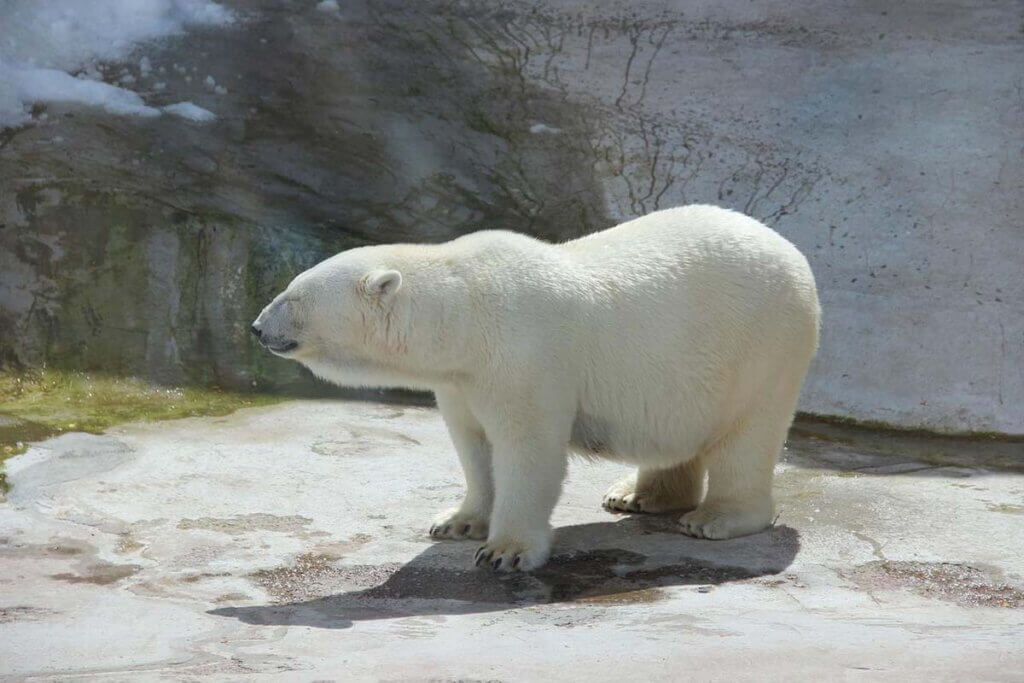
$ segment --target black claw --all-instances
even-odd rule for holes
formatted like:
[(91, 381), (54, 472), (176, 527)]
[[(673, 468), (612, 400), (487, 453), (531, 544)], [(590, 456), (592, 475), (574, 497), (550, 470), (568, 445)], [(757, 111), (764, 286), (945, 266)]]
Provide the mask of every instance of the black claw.
[(517, 554), (514, 558), (512, 565), (513, 569), (517, 569), (519, 567), (521, 560), (521, 555)]
[(501, 565), (502, 561), (502, 557), (500, 556), (492, 562), (491, 565), (494, 570), (498, 570)]
[(464, 535), (468, 533), (471, 527), (471, 525), (470, 524), (466, 524), (461, 531), (461, 535)]

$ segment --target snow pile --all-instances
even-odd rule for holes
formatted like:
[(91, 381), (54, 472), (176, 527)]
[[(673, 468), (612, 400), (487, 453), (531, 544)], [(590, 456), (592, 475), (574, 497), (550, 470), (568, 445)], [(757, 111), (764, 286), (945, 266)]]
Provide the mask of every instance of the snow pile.
[[(24, 108), (26, 104), (38, 101), (61, 102), (74, 102), (101, 107), (111, 113), (150, 116), (160, 115), (158, 110), (147, 106), (137, 94), (128, 90), (102, 82), (76, 78), (61, 70), (41, 68), (23, 69), (16, 68), (0, 77), (0, 125), (7, 126), (17, 125), (30, 118)], [(6, 85), (12, 87), (13, 101), (8, 104), (5, 89)], [(0, 61), (0, 69), (4, 68)]]
[[(30, 120), (29, 110), (34, 102), (73, 102), (100, 107), (112, 113), (157, 116), (161, 111), (146, 105), (137, 94), (122, 87), (101, 82), (96, 63), (124, 60), (138, 43), (180, 33), (192, 25), (226, 25), (234, 20), (230, 11), (209, 0), (24, 0), (0, 0), (0, 128), (20, 125)], [(153, 69), (148, 58), (139, 61), (140, 74), (145, 77)], [(120, 80), (121, 86), (135, 82), (135, 78), (126, 73)]]
[(190, 120), (198, 122), (208, 122), (213, 120), (217, 117), (211, 112), (190, 102), (180, 102), (178, 103), (169, 105), (162, 107), (162, 111)]
[(541, 122), (537, 122), (530, 126), (529, 131), (533, 134), (557, 134), (561, 132), (560, 128), (553, 127)]

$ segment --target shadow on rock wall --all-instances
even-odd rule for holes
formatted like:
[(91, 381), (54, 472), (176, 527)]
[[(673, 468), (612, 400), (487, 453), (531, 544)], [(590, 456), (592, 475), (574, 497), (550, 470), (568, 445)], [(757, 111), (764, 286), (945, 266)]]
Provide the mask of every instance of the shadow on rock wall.
[[(259, 7), (244, 5), (245, 20), (228, 30), (196, 31), (145, 50), (154, 67), (144, 95), (155, 106), (191, 99), (217, 111), (217, 121), (205, 125), (166, 115), (155, 119), (121, 118), (56, 106), (36, 109), (36, 125), (2, 133), (0, 146), (0, 330), (0, 358), (4, 364), (55, 366), (138, 374), (162, 381), (213, 383), (230, 387), (278, 387), (306, 381), (298, 367), (260, 352), (248, 339), (247, 326), (263, 305), (297, 273), (333, 253), (358, 245), (403, 241), (441, 241), (482, 228), (514, 229), (550, 239), (570, 238), (609, 224), (588, 146), (594, 135), (585, 117), (555, 89), (530, 84), (524, 77), (507, 16), (446, 5), (375, 3), (340, 14), (290, 9), (267, 1)], [(110, 79), (136, 66), (107, 65)]]

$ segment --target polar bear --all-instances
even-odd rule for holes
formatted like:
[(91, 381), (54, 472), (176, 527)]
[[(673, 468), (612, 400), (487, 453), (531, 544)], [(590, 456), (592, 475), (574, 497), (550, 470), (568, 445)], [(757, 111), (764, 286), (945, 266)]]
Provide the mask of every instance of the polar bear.
[(603, 499), (607, 510), (630, 512), (684, 512), (679, 521), (682, 533), (705, 539), (726, 539), (764, 530), (773, 520), (772, 473), (792, 419), (803, 380), (817, 346), (820, 310), (813, 274), (804, 256), (782, 236), (748, 216), (713, 206), (693, 205), (656, 212), (570, 242), (552, 244), (508, 231), (482, 231), (436, 245), (399, 244), (356, 248), (339, 254), (298, 275), (260, 314), (251, 329), (269, 351), (304, 364), (319, 377), (344, 386), (398, 387), (433, 391), (466, 476), (463, 504), (436, 517), (429, 532), (435, 539), (486, 539), (474, 559), (497, 570), (533, 570), (549, 557), (552, 533), (549, 519), (561, 491), (569, 452), (634, 464), (637, 472), (612, 486)]

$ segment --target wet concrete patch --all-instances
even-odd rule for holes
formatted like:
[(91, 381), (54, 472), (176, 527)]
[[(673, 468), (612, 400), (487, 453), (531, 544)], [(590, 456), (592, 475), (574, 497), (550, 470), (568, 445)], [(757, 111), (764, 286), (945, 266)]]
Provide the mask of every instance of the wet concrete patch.
[(97, 549), (88, 543), (71, 539), (55, 538), (46, 543), (11, 543), (9, 539), (0, 539), (0, 558), (15, 560), (45, 561), (62, 560), (74, 561), (75, 571), (50, 574), (49, 578), (70, 583), (88, 583), (98, 585), (109, 585), (136, 574), (141, 570), (141, 566), (134, 564), (117, 564), (95, 559)]
[(690, 558), (684, 558), (672, 564), (645, 568), (647, 558), (643, 555), (621, 550), (593, 550), (566, 556), (557, 556), (546, 566), (533, 576), (547, 588), (547, 602), (577, 601), (610, 603), (635, 602), (640, 597), (651, 598), (662, 593), (653, 589), (676, 585), (698, 585), (715, 584), (752, 578), (758, 574), (744, 568), (718, 565)]
[(33, 421), (20, 418), (0, 412), (0, 462), (7, 458), (24, 452), (29, 442), (41, 441), (59, 432), (56, 428)]
[(115, 547), (115, 552), (122, 554), (127, 554), (135, 552), (142, 549), (144, 545), (133, 537), (129, 531), (121, 534), (119, 539)]
[[(347, 426), (339, 429), (339, 435), (331, 439), (315, 441), (310, 448), (315, 454), (334, 457), (355, 456), (361, 456), (369, 454), (389, 454), (401, 452), (400, 447), (421, 446), (420, 442), (404, 434), (393, 430), (363, 426), (355, 427)], [(389, 447), (382, 450), (382, 445)]]
[(24, 621), (31, 621), (44, 619), (57, 613), (51, 609), (21, 605), (14, 605), (12, 606), (0, 607), (0, 624)]
[(1018, 515), (1024, 515), (1024, 505), (1004, 504), (988, 504), (987, 510), (1000, 513)]
[(333, 565), (337, 558), (327, 554), (317, 553), (305, 553), (296, 557), (292, 564), (258, 571), (249, 575), (250, 580), (264, 589), (279, 603), (308, 599), (312, 596), (320, 596), (329, 595), (337, 591), (339, 586), (349, 585), (361, 579), (371, 581), (374, 571), (383, 578), (398, 570), (399, 565), (385, 565), (364, 567), (342, 568)]
[(944, 600), (965, 607), (983, 607), (1016, 608), (1024, 607), (1024, 586), (1006, 584), (998, 570), (957, 563), (902, 561), (877, 561), (858, 566), (851, 576), (858, 584), (870, 590), (906, 589), (924, 597)]
[(408, 564), (391, 563), (346, 565), (326, 554), (309, 553), (297, 556), (291, 564), (252, 573), (248, 579), (271, 594), (273, 605), (212, 609), (211, 614), (234, 617), (249, 624), (304, 624), (327, 628), (346, 628), (355, 621), (397, 617), (497, 611), (511, 607), (573, 602), (582, 606), (609, 606), (651, 603), (670, 597), (669, 587), (687, 585), (705, 587), (779, 573), (792, 559), (791, 555), (777, 567), (758, 571), (746, 567), (717, 564), (692, 557), (679, 557), (670, 562), (652, 560), (648, 555), (619, 547), (567, 552), (554, 556), (544, 568), (531, 574), (495, 573), (487, 570), (446, 566), (446, 550), (441, 546), (433, 546)]
[(577, 599), (579, 603), (595, 605), (627, 605), (651, 603), (666, 599), (669, 595), (666, 590), (655, 588), (647, 588), (617, 593), (590, 596)]
[[(356, 587), (367, 586), (357, 594), (360, 599), (412, 600), (452, 600), (487, 603), (519, 604), (582, 601), (610, 603), (638, 601), (636, 593), (673, 585), (703, 585), (748, 579), (759, 575), (747, 569), (716, 565), (688, 558), (673, 564), (644, 568), (647, 556), (620, 549), (600, 549), (554, 556), (544, 568), (531, 574), (495, 573), (484, 570), (407, 565), (392, 563), (373, 565), (335, 565), (335, 558), (322, 554), (307, 553), (298, 556), (291, 565), (251, 573), (250, 579), (265, 589), (279, 602), (325, 597)], [(656, 594), (648, 591), (643, 597), (650, 598)]]
[(1018, 437), (985, 438), (981, 437), (948, 436), (919, 432), (876, 429), (838, 424), (803, 417), (796, 420), (790, 430), (787, 445), (789, 458), (805, 466), (832, 469), (845, 473), (874, 474), (913, 474), (922, 473), (961, 476), (977, 468), (1024, 472), (1024, 440)]
[(177, 528), (182, 529), (200, 529), (214, 531), (234, 536), (261, 530), (294, 534), (317, 535), (326, 535), (326, 532), (309, 532), (305, 528), (313, 522), (311, 518), (296, 515), (286, 516), (280, 516), (264, 513), (252, 513), (228, 518), (222, 518), (204, 517), (195, 519), (185, 518), (179, 521)]
[(0, 557), (13, 558), (23, 558), (72, 557), (87, 553), (95, 553), (95, 548), (87, 543), (71, 539), (63, 539), (57, 538), (47, 543), (38, 544), (12, 543), (9, 538), (0, 539)]
[(112, 584), (134, 575), (142, 569), (139, 565), (132, 564), (122, 565), (104, 562), (99, 562), (86, 565), (78, 574), (66, 573), (53, 574), (50, 578), (70, 583), (88, 583), (98, 585), (107, 585)]
[(191, 574), (181, 577), (179, 581), (186, 584), (193, 583), (197, 583), (205, 580), (219, 578), (227, 577), (231, 576), (230, 572), (201, 572), (199, 573)]
[(70, 432), (46, 441), (45, 448), (59, 454), (55, 457), (41, 460), (9, 474), (8, 478), (13, 484), (7, 498), (13, 503), (35, 499), (45, 491), (50, 491), (65, 483), (91, 477), (117, 468), (133, 458), (134, 454), (127, 444), (112, 436), (91, 434), (79, 432)]

